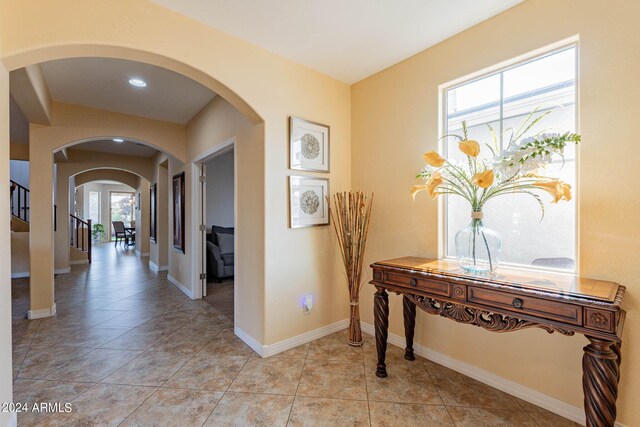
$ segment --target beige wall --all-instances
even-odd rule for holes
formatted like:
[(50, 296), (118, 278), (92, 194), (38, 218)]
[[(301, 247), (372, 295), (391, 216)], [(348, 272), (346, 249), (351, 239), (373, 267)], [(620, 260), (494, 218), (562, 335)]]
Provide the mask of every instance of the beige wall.
[[(413, 203), (408, 195), (416, 173), (423, 166), (422, 153), (437, 148), (438, 128), (438, 86), (577, 34), (580, 38), (579, 129), (584, 141), (579, 148), (579, 165), (580, 273), (584, 276), (617, 281), (627, 286), (627, 319), (619, 399), (619, 421), (630, 426), (640, 423), (635, 406), (640, 395), (640, 320), (637, 315), (637, 297), (640, 287), (637, 271), (640, 228), (632, 222), (640, 207), (640, 193), (636, 190), (624, 191), (619, 188), (640, 181), (640, 170), (637, 166), (635, 124), (640, 113), (639, 57), (640, 33), (636, 18), (640, 15), (640, 2), (603, 2), (594, 0), (530, 0), (355, 85), (352, 89), (353, 141), (353, 188), (375, 190), (377, 202), (374, 211), (367, 262), (404, 255), (437, 256), (437, 204), (424, 199)], [(417, 321), (417, 341), (431, 349), (575, 405), (582, 406), (581, 369), (580, 361), (586, 340), (579, 336), (571, 338), (530, 330), (506, 335), (494, 334), (446, 320), (421, 314)], [(391, 332), (402, 335), (401, 297), (391, 296)], [(364, 289), (363, 319), (372, 324), (372, 287), (368, 285)]]
[[(45, 147), (54, 150), (88, 139), (108, 138), (115, 136), (119, 136), (131, 141), (136, 141), (144, 143), (167, 153), (182, 161), (186, 158), (184, 126), (178, 124), (112, 112), (70, 104), (53, 103), (53, 119), (50, 126), (35, 126), (40, 139), (44, 133), (48, 136)], [(39, 149), (44, 149), (45, 145), (40, 145)], [(34, 136), (30, 134), (30, 142)]]
[(28, 144), (18, 143), (12, 142), (10, 145), (10, 156), (11, 160), (29, 160), (29, 148)]
[(149, 204), (150, 200), (149, 189), (149, 181), (142, 178), (138, 178), (138, 182), (136, 186), (136, 193), (140, 193), (140, 206), (136, 208), (135, 214), (136, 218), (136, 249), (141, 255), (145, 256), (149, 255), (149, 222), (150, 218), (149, 213)]
[(134, 188), (136, 188), (138, 184), (138, 177), (132, 173), (120, 170), (108, 169), (99, 169), (97, 170), (92, 170), (80, 173), (75, 176), (75, 185), (76, 187), (92, 181), (105, 180), (111, 180), (119, 182)]
[(29, 258), (29, 232), (19, 232), (11, 231), (11, 274), (17, 276), (24, 277), (29, 275), (29, 267), (30, 263)]
[[(79, 3), (68, 0), (50, 2), (2, 0), (0, 15), (3, 32), (3, 62), (12, 69), (49, 59), (83, 55), (121, 57), (164, 66), (193, 78), (211, 88), (244, 114), (253, 126), (253, 137), (262, 142), (256, 148), (263, 157), (262, 176), (244, 191), (239, 181), (238, 191), (245, 197), (253, 196), (263, 204), (264, 217), (254, 226), (264, 228), (263, 234), (255, 236), (256, 241), (264, 243), (255, 249), (258, 256), (249, 272), (263, 288), (251, 298), (259, 298), (264, 316), (258, 316), (247, 332), (263, 343), (270, 344), (317, 328), (347, 317), (346, 290), (332, 233), (329, 227), (293, 230), (287, 228), (287, 200), (286, 177), (291, 173), (287, 167), (288, 116), (296, 115), (331, 125), (331, 189), (335, 191), (349, 189), (351, 176), (350, 143), (350, 91), (349, 86), (281, 57), (142, 0), (109, 2), (91, 1)], [(46, 128), (33, 128), (31, 143), (37, 142), (41, 153), (47, 153), (42, 147), (51, 147), (55, 134), (47, 135)], [(308, 292), (317, 296), (313, 314), (305, 317), (299, 304), (300, 297)], [(51, 203), (44, 200), (38, 211), (51, 212)], [(69, 132), (75, 131), (81, 116), (68, 123)], [(51, 175), (52, 171), (43, 165), (41, 176)], [(42, 251), (51, 253), (52, 243), (41, 246)], [(182, 167), (170, 165), (170, 175)], [(182, 256), (172, 253), (175, 262)], [(46, 226), (38, 230), (46, 236)], [(54, 125), (57, 118), (54, 104)], [(154, 139), (141, 137), (145, 142)], [(91, 122), (92, 127), (102, 124)], [(44, 265), (49, 264), (45, 255)]]
[[(254, 126), (224, 99), (216, 96), (187, 126), (188, 155), (192, 158), (203, 154), (213, 147), (220, 145), (235, 137), (237, 193), (235, 251), (235, 295), (237, 299), (236, 326), (260, 341), (264, 336), (264, 286), (265, 282), (263, 254), (264, 248), (264, 188), (258, 184), (264, 181), (263, 125)], [(194, 206), (189, 190), (187, 206)]]
[[(71, 1), (41, 2), (4, 0), (0, 14), (7, 38), (3, 47), (6, 54), (3, 59), (12, 69), (47, 59), (84, 55), (113, 56), (143, 61), (169, 68), (193, 78), (211, 88), (238, 109), (254, 124), (264, 121), (264, 128), (256, 130), (264, 137), (264, 175), (261, 181), (251, 183), (257, 192), (269, 191), (268, 197), (264, 198), (264, 249), (257, 266), (264, 264), (264, 274), (253, 272), (262, 278), (264, 289), (274, 297), (260, 305), (274, 307), (261, 324), (253, 327), (266, 331), (258, 334), (267, 345), (347, 317), (346, 292), (331, 232), (328, 227), (300, 230), (287, 229), (286, 178), (290, 173), (287, 168), (287, 118), (293, 114), (329, 124), (331, 128), (332, 190), (348, 189), (350, 185), (350, 91), (349, 86), (281, 57), (142, 0), (113, 2), (90, 1), (79, 4)], [(298, 300), (306, 293), (316, 293), (315, 311), (310, 316), (303, 316)], [(70, 7), (74, 10), (73, 17), (66, 13)], [(343, 291), (344, 299), (333, 297)], [(120, 31), (123, 26), (129, 29), (125, 32)]]
[[(192, 274), (191, 261), (192, 253), (190, 232), (192, 224), (190, 212), (192, 208), (191, 177), (191, 169), (186, 165), (169, 158), (168, 177), (169, 175), (168, 196), (168, 241), (169, 245), (168, 258), (168, 274), (186, 288), (190, 290), (192, 283)], [(172, 182), (173, 176), (185, 172), (185, 237), (184, 242), (185, 251), (183, 252), (178, 249), (174, 248), (173, 241), (173, 193)]]
[(149, 242), (150, 262), (154, 264), (158, 268), (162, 270), (167, 270), (169, 263), (168, 258), (169, 248), (168, 235), (169, 237), (168, 212), (168, 188), (169, 184), (168, 169), (168, 158), (166, 154), (160, 153), (153, 158), (154, 168), (154, 176), (150, 184), (156, 184), (157, 192), (156, 196), (157, 200), (157, 215), (156, 222), (157, 236), (155, 242)]
[[(9, 256), (0, 257), (0, 402), (11, 402), (13, 398), (12, 393), (12, 381), (11, 294), (11, 260)], [(0, 64), (0, 182), (8, 182), (9, 178), (9, 76), (5, 66)], [(10, 234), (9, 195), (8, 186), (0, 186), (0, 212), (5, 212), (0, 222), (0, 241), (10, 242)], [(15, 415), (7, 412), (0, 412), (0, 425), (4, 426), (16, 421)], [(2, 54), (2, 37), (0, 33), (0, 55)], [(0, 32), (5, 28), (0, 20)]]

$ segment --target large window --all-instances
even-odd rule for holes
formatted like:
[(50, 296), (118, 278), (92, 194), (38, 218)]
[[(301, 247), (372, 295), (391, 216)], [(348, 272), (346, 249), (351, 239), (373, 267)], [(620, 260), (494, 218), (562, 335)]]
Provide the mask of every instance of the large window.
[(100, 224), (100, 210), (101, 206), (100, 199), (100, 192), (96, 191), (89, 191), (89, 213), (88, 217), (92, 222), (94, 224)]
[[(490, 142), (492, 129), (497, 137), (503, 150), (507, 148), (512, 129), (517, 130), (531, 111), (537, 108), (539, 112), (550, 111), (548, 115), (527, 132), (525, 136), (532, 136), (542, 131), (561, 132), (576, 132), (576, 47), (571, 46), (500, 71), (490, 75), (449, 88), (445, 92), (444, 134), (462, 134), (462, 122), (467, 122), (469, 138), (484, 142)], [(537, 171), (542, 175), (546, 174), (557, 177), (570, 184), (574, 190), (574, 198), (570, 201), (551, 204), (549, 198), (545, 197), (545, 213), (542, 221), (540, 206), (531, 196), (524, 194), (510, 195), (496, 198), (488, 202), (484, 209), (484, 219), (485, 225), (499, 232), (503, 239), (501, 263), (508, 264), (575, 271), (576, 261), (576, 209), (575, 200), (576, 174), (575, 147), (567, 147), (564, 159), (558, 157), (548, 169)], [(455, 257), (454, 237), (457, 231), (467, 226), (469, 222), (470, 209), (467, 202), (455, 196), (445, 198), (444, 250), (447, 257)], [(444, 153), (448, 158), (462, 160), (464, 155), (457, 150), (453, 138), (443, 138)], [(490, 150), (484, 148), (482, 155), (491, 157)]]

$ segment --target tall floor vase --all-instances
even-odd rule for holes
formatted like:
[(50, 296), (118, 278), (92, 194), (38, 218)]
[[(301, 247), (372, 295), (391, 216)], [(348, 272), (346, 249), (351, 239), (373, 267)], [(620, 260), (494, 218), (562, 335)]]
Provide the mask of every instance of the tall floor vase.
[(369, 224), (370, 222), (373, 197), (361, 192), (338, 193), (333, 196), (335, 208), (331, 208), (331, 199), (327, 196), (327, 202), (330, 207), (331, 218), (340, 249), (346, 273), (350, 304), (350, 320), (348, 344), (354, 346), (361, 346), (363, 342), (360, 320), (359, 305), (359, 293), (362, 283), (362, 271)]
[(350, 301), (350, 315), (349, 334), (348, 341), (349, 345), (354, 346), (361, 346), (363, 342), (362, 338), (362, 334), (360, 318), (359, 305), (359, 301)]

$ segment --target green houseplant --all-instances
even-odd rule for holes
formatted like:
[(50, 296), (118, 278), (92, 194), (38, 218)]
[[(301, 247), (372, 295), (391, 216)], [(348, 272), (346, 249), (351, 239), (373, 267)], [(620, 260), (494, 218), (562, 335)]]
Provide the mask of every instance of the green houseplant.
[(97, 243), (101, 242), (105, 231), (104, 226), (105, 225), (97, 223), (99, 224), (93, 224), (92, 229), (92, 234), (94, 242)]

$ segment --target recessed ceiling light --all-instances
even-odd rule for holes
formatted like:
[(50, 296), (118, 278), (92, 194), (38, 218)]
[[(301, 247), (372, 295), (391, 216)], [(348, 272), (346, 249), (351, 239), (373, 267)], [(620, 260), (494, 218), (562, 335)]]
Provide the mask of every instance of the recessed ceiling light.
[(124, 142), (124, 139), (120, 138), (113, 138), (112, 141), (117, 143), (121, 143)]
[(129, 84), (136, 87), (146, 87), (147, 85), (147, 83), (143, 80), (139, 78), (132, 78), (130, 79), (129, 80)]

